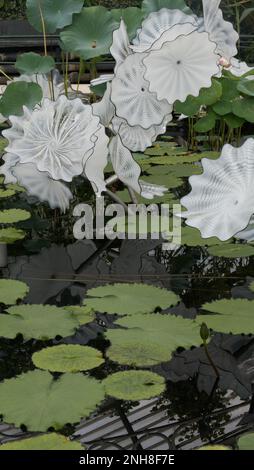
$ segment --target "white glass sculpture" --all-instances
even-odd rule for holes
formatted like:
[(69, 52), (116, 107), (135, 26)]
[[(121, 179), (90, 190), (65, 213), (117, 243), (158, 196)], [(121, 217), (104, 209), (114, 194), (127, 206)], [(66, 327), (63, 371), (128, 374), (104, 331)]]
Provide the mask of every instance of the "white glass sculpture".
[[(45, 98), (53, 100), (57, 100), (59, 96), (64, 94), (65, 92), (64, 82), (58, 70), (53, 70), (51, 74), (47, 75), (48, 74), (37, 74), (29, 75), (23, 74), (17, 77), (14, 77), (14, 81), (24, 81), (30, 83), (30, 82), (38, 84), (42, 88), (43, 98)], [(12, 82), (7, 82), (10, 83)]]
[(111, 54), (114, 58), (116, 62), (115, 68), (115, 72), (117, 72), (118, 67), (122, 64), (128, 55), (132, 53), (132, 51), (130, 48), (130, 43), (125, 22), (121, 20), (119, 29), (115, 30), (113, 34), (113, 41), (112, 45), (110, 49)]
[(180, 36), (175, 41), (165, 43), (160, 50), (151, 52), (145, 57), (143, 61), (146, 68), (145, 78), (150, 84), (149, 88), (151, 92), (156, 93), (159, 100), (166, 100), (170, 103), (174, 103), (176, 100), (185, 101), (188, 95), (198, 96), (201, 87), (211, 87), (211, 78), (218, 73), (219, 69), (218, 64), (219, 56), (214, 52), (215, 46), (210, 40), (207, 33), (192, 32), (189, 36)]
[(199, 229), (203, 238), (216, 237), (223, 241), (227, 240), (247, 227), (253, 213), (254, 201), (254, 139), (250, 138), (239, 148), (235, 148), (228, 144), (223, 147), (221, 155), (218, 160), (203, 159), (202, 163), (204, 171), (202, 175), (190, 176), (189, 181), (193, 189), (186, 197), (182, 198), (181, 203), (188, 211), (181, 214), (188, 225)]
[(109, 145), (110, 157), (114, 170), (120, 180), (125, 184), (131, 188), (138, 193), (140, 193), (139, 177), (140, 177), (141, 170), (139, 166), (133, 158), (131, 153), (123, 144), (120, 137), (118, 136), (113, 137)]
[(246, 229), (241, 232), (240, 232), (235, 235), (236, 238), (250, 242), (253, 242), (254, 240), (254, 216), (252, 216), (249, 224)]
[(84, 175), (91, 183), (96, 194), (96, 195), (100, 196), (102, 192), (106, 191), (106, 187), (104, 177), (104, 170), (107, 165), (108, 161), (108, 155), (109, 151), (108, 149), (109, 139), (106, 134), (104, 126), (100, 126), (99, 131), (94, 135), (95, 143), (94, 151), (92, 155), (88, 158), (85, 164), (84, 171)]

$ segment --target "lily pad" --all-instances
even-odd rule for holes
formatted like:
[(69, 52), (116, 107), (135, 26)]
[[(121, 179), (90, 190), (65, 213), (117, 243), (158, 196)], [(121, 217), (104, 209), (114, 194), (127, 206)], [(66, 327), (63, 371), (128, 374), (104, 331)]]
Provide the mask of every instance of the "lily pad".
[(0, 282), (0, 303), (2, 303), (6, 305), (10, 305), (14, 304), (19, 300), (23, 299), (26, 296), (29, 291), (29, 287), (23, 282), (15, 280), (5, 279), (1, 279)]
[(55, 372), (76, 372), (93, 369), (100, 366), (104, 361), (102, 353), (96, 349), (86, 346), (71, 344), (69, 345), (62, 345), (45, 348), (33, 354), (32, 358), (34, 365), (38, 368)]
[(22, 209), (7, 209), (9, 210), (0, 211), (0, 224), (11, 224), (16, 223), (22, 221), (28, 220), (31, 216), (30, 212), (27, 211)]
[(23, 106), (33, 109), (42, 99), (43, 95), (41, 87), (35, 83), (31, 83), (20, 81), (10, 83), (4, 92), (0, 101), (0, 113), (7, 117), (14, 115), (19, 115), (19, 116), (23, 114)]
[(0, 188), (0, 199), (2, 199), (14, 196), (16, 194), (16, 190), (12, 189), (4, 189)]
[(202, 238), (199, 230), (198, 229), (187, 226), (186, 226), (182, 228), (181, 244), (184, 245), (192, 247), (198, 246), (203, 247), (205, 246), (222, 245), (223, 247), (227, 244), (222, 242), (218, 239), (219, 238), (213, 237), (206, 239)]
[(178, 164), (180, 165), (175, 165), (170, 167), (171, 174), (172, 174), (180, 178), (184, 178), (189, 177), (193, 175), (199, 175), (203, 173), (203, 171), (202, 167), (197, 165), (191, 164)]
[(161, 165), (176, 165), (186, 163), (193, 163), (199, 161), (203, 158), (201, 154), (193, 154), (185, 152), (185, 154), (156, 157), (152, 157), (148, 160), (150, 164)]
[(53, 338), (59, 335), (63, 337), (73, 334), (78, 326), (78, 322), (65, 309), (50, 305), (32, 305), (22, 305), (10, 307), (7, 311), (9, 313), (0, 315), (0, 334), (4, 337), (14, 339), (18, 333), (22, 334), (25, 339), (36, 338), (34, 339), (46, 340)]
[(0, 244), (4, 243), (9, 244), (11, 244), (15, 242), (23, 239), (26, 235), (26, 234), (24, 231), (16, 229), (17, 228), (11, 227), (9, 228), (0, 230)]
[(254, 334), (254, 301), (243, 299), (223, 299), (211, 303), (207, 303), (202, 306), (202, 309), (213, 313), (216, 315), (209, 314), (197, 316), (196, 321), (200, 323), (206, 322), (207, 326), (215, 331), (223, 333), (242, 334)]
[(49, 372), (45, 371), (34, 370), (23, 374), (15, 378), (8, 379), (0, 384), (0, 412), (3, 416), (5, 422), (14, 424), (17, 427), (25, 425), (29, 431), (39, 431), (46, 432), (51, 426), (56, 430), (60, 429), (67, 423), (78, 423), (82, 417), (86, 417), (90, 415), (102, 401), (104, 397), (104, 392), (103, 387), (100, 382), (84, 375), (80, 373), (76, 374), (66, 373), (56, 380), (53, 377)]
[[(79, 13), (83, 7), (84, 1), (82, 0), (40, 0), (40, 2), (37, 0), (27, 0), (26, 4), (27, 8), (26, 14), (29, 22), (37, 31), (43, 32), (41, 15), (42, 14), (45, 23), (46, 31), (49, 33), (54, 33), (58, 29), (60, 29), (72, 23), (72, 18), (74, 13)], [(41, 13), (40, 14), (40, 10), (39, 5), (41, 8)]]
[(102, 381), (105, 388), (106, 394), (121, 400), (136, 401), (149, 399), (157, 396), (164, 392), (165, 388), (165, 379), (158, 374), (148, 371), (140, 371), (132, 370), (128, 371), (121, 371), (110, 375)]
[(152, 312), (157, 308), (165, 309), (166, 308), (177, 304), (179, 300), (179, 297), (171, 291), (150, 285), (142, 284), (134, 284), (121, 283), (117, 284), (111, 284), (94, 288), (87, 291), (87, 297), (84, 301), (85, 305), (89, 306), (96, 311), (105, 312), (112, 314), (125, 314), (130, 315), (138, 313), (147, 313)]
[(51, 433), (28, 438), (16, 440), (11, 442), (8, 442), (0, 446), (0, 450), (7, 450), (11, 451), (20, 450), (60, 450), (58, 451), (67, 450), (84, 450), (84, 447), (77, 441), (72, 441), (66, 437), (62, 435), (55, 433)]
[(254, 433), (247, 433), (249, 434), (245, 434), (238, 439), (238, 446), (239, 450), (250, 451), (250, 450), (254, 450)]
[(119, 24), (113, 17), (110, 11), (108, 11), (105, 7), (99, 6), (87, 7), (82, 10), (80, 14), (75, 16), (72, 25), (66, 28), (61, 32), (60, 36), (66, 50), (76, 54), (86, 60), (92, 58), (109, 53), (109, 50), (113, 40), (113, 31), (118, 28)]
[(28, 52), (30, 53), (25, 53), (20, 55), (17, 60), (15, 64), (15, 68), (22, 74), (23, 73), (27, 75), (40, 74), (47, 74), (55, 68), (55, 61), (53, 57), (49, 56), (42, 56), (33, 52)]
[(64, 307), (64, 309), (70, 312), (73, 317), (78, 321), (80, 325), (84, 325), (93, 322), (95, 318), (95, 316), (94, 312), (90, 307), (86, 306), (68, 306)]
[(209, 247), (208, 251), (210, 255), (217, 257), (232, 258), (242, 258), (247, 257), (254, 256), (254, 246), (252, 246), (248, 244), (228, 244), (224, 245), (220, 245), (214, 246)]
[(178, 187), (182, 185), (184, 183), (181, 179), (174, 175), (170, 174), (161, 174), (154, 177), (153, 175), (147, 176), (142, 176), (142, 181), (148, 182), (149, 183), (156, 184), (162, 186), (164, 186), (169, 189), (173, 189)]
[(184, 155), (188, 153), (185, 148), (177, 147), (173, 147), (169, 144), (165, 144), (167, 145), (161, 145), (163, 146), (156, 145), (146, 150), (145, 151), (144, 155), (151, 156), (165, 156), (180, 155)]
[(196, 450), (213, 451), (220, 451), (231, 450), (231, 448), (223, 445), (208, 445), (201, 447)]

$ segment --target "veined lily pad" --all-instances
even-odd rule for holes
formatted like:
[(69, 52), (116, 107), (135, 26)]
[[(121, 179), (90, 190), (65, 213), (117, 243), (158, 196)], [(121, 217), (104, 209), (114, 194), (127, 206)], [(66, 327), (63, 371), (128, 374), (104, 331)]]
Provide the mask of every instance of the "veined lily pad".
[(169, 189), (177, 188), (183, 184), (182, 180), (176, 176), (171, 174), (161, 174), (154, 177), (153, 175), (147, 176), (142, 176), (142, 181), (148, 182), (149, 183), (156, 184), (162, 186), (164, 186)]
[(55, 68), (55, 62), (53, 57), (49, 56), (42, 56), (32, 52), (28, 52), (30, 53), (25, 53), (19, 56), (15, 64), (15, 68), (22, 74), (23, 73), (27, 75), (40, 74), (45, 74), (51, 71)]
[(27, 211), (22, 209), (7, 209), (9, 210), (0, 211), (0, 224), (11, 224), (16, 223), (22, 221), (28, 220), (31, 216), (30, 212)]
[(239, 438), (238, 442), (238, 446), (239, 450), (246, 450), (244, 451), (254, 450), (254, 433), (247, 433), (249, 434), (245, 434)]
[(212, 312), (215, 314), (201, 315), (197, 316), (196, 321), (200, 323), (205, 322), (209, 328), (222, 333), (245, 334), (254, 334), (254, 302), (246, 299), (224, 299), (204, 304), (201, 308), (207, 311)]
[(73, 317), (78, 321), (80, 325), (84, 325), (90, 323), (95, 319), (95, 315), (93, 310), (90, 307), (86, 306), (68, 306), (64, 307), (64, 309), (70, 312)]
[(14, 424), (18, 427), (24, 424), (29, 431), (47, 431), (50, 426), (56, 430), (60, 429), (67, 423), (74, 423), (79, 422), (82, 417), (86, 417), (90, 415), (102, 401), (104, 397), (104, 392), (103, 387), (100, 382), (84, 375), (80, 373), (76, 374), (66, 373), (56, 380), (53, 377), (49, 372), (45, 371), (34, 370), (21, 375), (16, 378), (6, 380), (0, 384), (0, 414), (2, 414), (5, 422)]
[(161, 165), (176, 165), (186, 163), (191, 163), (196, 162), (201, 160), (202, 156), (202, 154), (194, 154), (189, 153), (188, 155), (187, 151), (185, 154), (176, 155), (152, 157), (148, 160), (150, 164)]
[(180, 165), (169, 166), (169, 170), (172, 175), (174, 175), (179, 178), (184, 178), (189, 177), (193, 175), (199, 175), (203, 173), (203, 171), (202, 167), (197, 165), (191, 164), (178, 164)]
[(121, 400), (136, 401), (149, 399), (159, 395), (165, 390), (165, 379), (159, 375), (149, 371), (143, 371), (131, 370), (129, 371), (121, 371), (110, 375), (102, 382), (105, 387), (106, 394)]
[(171, 147), (173, 146), (169, 144), (167, 145), (161, 145), (163, 146), (156, 145), (152, 147), (145, 150), (144, 155), (151, 156), (159, 156), (157, 157), (164, 156), (187, 155), (185, 154), (189, 153), (183, 148), (179, 147)]
[(23, 299), (27, 294), (29, 291), (29, 287), (24, 283), (20, 281), (7, 279), (1, 279), (0, 282), (0, 303), (2, 303), (6, 305), (10, 305), (15, 304), (17, 300)]
[(96, 311), (114, 314), (126, 314), (130, 315), (138, 313), (146, 313), (153, 312), (158, 307), (164, 309), (171, 306), (176, 305), (179, 300), (177, 295), (170, 291), (149, 285), (143, 284), (111, 284), (104, 286), (94, 288), (87, 291), (88, 298), (84, 299), (84, 304), (92, 308)]
[(254, 256), (254, 246), (252, 246), (248, 244), (228, 244), (224, 245), (220, 245), (214, 246), (209, 247), (208, 251), (210, 255), (217, 257), (232, 258), (242, 258), (247, 257)]
[(16, 450), (60, 450), (58, 451), (67, 450), (84, 450), (84, 447), (80, 443), (76, 441), (72, 441), (64, 436), (56, 433), (51, 433), (28, 438), (16, 440), (11, 442), (8, 442), (0, 446), (0, 451), (3, 450), (15, 451)]
[(23, 106), (33, 109), (41, 100), (43, 95), (41, 87), (35, 83), (31, 83), (20, 81), (10, 83), (5, 91), (0, 100), (0, 113), (7, 117), (11, 115), (19, 115), (19, 116), (23, 114)]
[(79, 15), (76, 15), (71, 26), (67, 27), (61, 32), (60, 36), (66, 50), (77, 54), (85, 60), (109, 53), (109, 51), (113, 38), (113, 31), (118, 28), (119, 23), (115, 21), (110, 11), (108, 11), (105, 7), (99, 6), (84, 8)]
[(4, 243), (9, 244), (11, 244), (19, 240), (22, 240), (26, 235), (26, 233), (24, 231), (16, 229), (17, 228), (11, 227), (10, 228), (2, 229), (0, 231), (0, 244)]
[(35, 338), (36, 339), (47, 340), (56, 337), (57, 335), (66, 336), (73, 334), (78, 325), (78, 321), (73, 318), (65, 309), (50, 305), (32, 305), (29, 304), (10, 307), (7, 311), (9, 313), (0, 315), (0, 334), (4, 337), (14, 339), (18, 333), (22, 334), (25, 339)]
[[(42, 25), (41, 13), (45, 23), (46, 31), (49, 33), (53, 33), (67, 25), (72, 24), (72, 18), (74, 13), (79, 13), (83, 7), (84, 1), (82, 0), (55, 0), (51, 1), (47, 0), (27, 0), (26, 7), (27, 5), (27, 17), (30, 23), (37, 31), (42, 32)], [(41, 12), (40, 14), (40, 10), (39, 5), (41, 8)]]
[(96, 349), (86, 346), (72, 344), (70, 345), (62, 345), (45, 348), (33, 354), (32, 358), (34, 365), (38, 368), (55, 372), (76, 372), (93, 369), (100, 366), (104, 361), (101, 352)]

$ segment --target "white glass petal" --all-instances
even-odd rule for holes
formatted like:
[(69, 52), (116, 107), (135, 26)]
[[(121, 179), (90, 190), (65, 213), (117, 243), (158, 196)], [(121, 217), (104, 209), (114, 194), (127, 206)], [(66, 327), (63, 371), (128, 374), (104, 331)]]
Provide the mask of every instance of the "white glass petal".
[(107, 74), (103, 75), (100, 75), (98, 78), (91, 80), (90, 85), (92, 86), (96, 86), (109, 82), (114, 78), (114, 74)]
[(141, 169), (133, 158), (131, 153), (123, 144), (119, 136), (116, 136), (111, 139), (109, 146), (110, 158), (115, 172), (120, 180), (125, 184), (133, 189), (138, 193), (140, 193), (139, 176), (140, 178)]
[(182, 36), (171, 42), (165, 43), (160, 51), (152, 51), (145, 57), (143, 61), (146, 68), (145, 78), (150, 84), (150, 88), (151, 92), (157, 93), (158, 99), (165, 99), (170, 103), (174, 103), (176, 100), (185, 101), (188, 95), (198, 96), (201, 87), (211, 87), (211, 77), (218, 73), (219, 69), (217, 64), (218, 58), (214, 51), (215, 45), (209, 39), (207, 33), (192, 32), (189, 36)]
[(245, 230), (236, 234), (235, 237), (249, 242), (253, 242), (254, 240), (254, 216), (252, 216), (252, 217), (249, 224)]
[(159, 186), (154, 184), (148, 183), (144, 181), (140, 180), (139, 183), (140, 183), (141, 191), (141, 196), (147, 199), (151, 200), (155, 197), (163, 197), (166, 192), (168, 192), (168, 189), (164, 186)]
[[(249, 67), (246, 62), (242, 62), (238, 59), (233, 58), (232, 60), (231, 58), (231, 67), (228, 68), (228, 69), (234, 76), (239, 77), (251, 71), (253, 71), (254, 73), (254, 68)], [(246, 77), (246, 78), (250, 79), (254, 79), (254, 75)]]
[(111, 83), (109, 83), (108, 82), (106, 91), (101, 101), (94, 103), (92, 106), (93, 111), (94, 115), (98, 116), (100, 119), (101, 124), (106, 127), (109, 127), (110, 123), (112, 119), (115, 114), (115, 108), (110, 98), (111, 96)]
[(13, 174), (20, 185), (24, 187), (29, 195), (37, 197), (41, 202), (48, 202), (48, 203), (52, 209), (60, 208), (63, 213), (69, 208), (69, 204), (73, 196), (67, 186), (61, 182), (53, 180), (46, 172), (40, 172), (34, 164), (29, 163), (27, 164), (17, 164), (13, 169)]
[(158, 136), (165, 133), (167, 124), (169, 122), (172, 120), (172, 113), (166, 117), (161, 125), (157, 126), (153, 126), (148, 129), (144, 129), (140, 126), (129, 126), (126, 120), (117, 117), (117, 116), (113, 118), (112, 122), (112, 126), (113, 132), (120, 135), (122, 141), (125, 147), (134, 152), (144, 151), (151, 146)]
[[(42, 89), (43, 94), (43, 98), (52, 99), (57, 100), (59, 96), (65, 94), (65, 89), (63, 80), (58, 70), (53, 70), (51, 75), (43, 74), (23, 75), (14, 78), (14, 81), (24, 81), (30, 83), (30, 82), (37, 83)], [(53, 95), (52, 97), (51, 86), (53, 84)], [(12, 82), (7, 82), (10, 83)]]
[(9, 153), (6, 153), (2, 158), (5, 163), (0, 167), (0, 174), (5, 176), (4, 184), (14, 183), (14, 185), (17, 181), (17, 180), (13, 174), (12, 172), (13, 168), (19, 161), (19, 157), (13, 154)]
[(121, 20), (119, 29), (115, 30), (113, 33), (113, 43), (110, 49), (111, 54), (115, 60), (116, 61), (115, 72), (116, 72), (120, 64), (123, 63), (127, 56), (132, 53), (130, 46), (129, 38), (126, 27), (125, 22)]
[(216, 52), (222, 56), (229, 60), (233, 57), (238, 53), (236, 45), (239, 39), (239, 35), (234, 29), (232, 24), (224, 20), (222, 11), (219, 7), (221, 0), (203, 0), (204, 19), (204, 23), (205, 31), (209, 33), (210, 40), (217, 44)]
[(39, 171), (47, 171), (53, 179), (61, 179), (65, 181), (71, 181), (73, 177), (82, 173), (86, 159), (90, 156), (93, 151), (95, 143), (92, 141), (92, 137), (99, 128), (99, 118), (93, 115), (91, 106), (83, 104), (80, 99), (69, 100), (63, 95), (55, 102), (45, 99), (41, 107), (33, 111), (24, 107), (24, 115), (20, 117), (10, 117), (12, 127), (4, 132), (4, 136), (9, 140), (9, 144), (6, 150), (18, 156), (21, 163), (34, 163), (37, 167)]
[(187, 225), (198, 228), (201, 233), (203, 238), (207, 238), (215, 236), (224, 241), (230, 238), (247, 227), (253, 213), (254, 201), (254, 139), (248, 139), (241, 148), (235, 148), (228, 144), (223, 147), (221, 157), (217, 160), (202, 159), (202, 163), (204, 170), (203, 174), (190, 177), (189, 181), (192, 187), (192, 191), (186, 197), (182, 198), (181, 203), (188, 210), (181, 215), (188, 220), (186, 220)]
[(149, 82), (144, 77), (145, 68), (142, 61), (147, 56), (144, 54), (132, 54), (126, 58), (123, 64), (119, 66), (117, 73), (112, 82), (111, 100), (115, 106), (117, 116), (126, 120), (130, 126), (135, 126), (139, 125), (145, 129), (149, 129), (151, 126), (160, 125), (171, 111), (166, 100), (158, 101), (156, 94), (149, 91)]
[(95, 192), (99, 197), (103, 191), (106, 191), (106, 187), (104, 179), (104, 170), (107, 165), (108, 161), (108, 149), (109, 139), (105, 132), (105, 128), (101, 126), (100, 130), (96, 134), (96, 141), (94, 151), (92, 155), (88, 159), (85, 165), (84, 172), (86, 176), (92, 184)]
[(182, 32), (186, 30), (181, 27), (187, 22), (189, 25), (189, 32), (193, 31), (193, 26), (197, 29), (197, 22), (195, 16), (185, 14), (181, 10), (164, 8), (156, 12), (152, 12), (144, 21), (141, 28), (138, 32), (137, 37), (133, 41), (134, 46), (131, 48), (136, 52), (144, 52), (150, 49), (161, 37), (164, 34), (174, 27), (174, 31), (170, 32), (167, 40), (173, 40), (181, 34), (189, 34)]

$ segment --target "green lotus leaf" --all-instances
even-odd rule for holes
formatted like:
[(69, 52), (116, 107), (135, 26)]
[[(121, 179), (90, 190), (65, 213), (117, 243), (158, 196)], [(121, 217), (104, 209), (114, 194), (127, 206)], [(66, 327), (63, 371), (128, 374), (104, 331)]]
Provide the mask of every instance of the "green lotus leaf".
[(113, 17), (110, 11), (108, 11), (105, 7), (99, 6), (84, 8), (79, 15), (76, 15), (71, 26), (67, 27), (61, 32), (60, 36), (64, 46), (67, 51), (74, 53), (86, 60), (103, 55), (108, 53), (113, 40), (113, 31), (118, 28), (119, 24)]
[(40, 435), (33, 437), (21, 439), (6, 443), (0, 446), (0, 450), (7, 450), (11, 451), (20, 450), (57, 450), (61, 451), (66, 450), (84, 450), (84, 447), (77, 441), (72, 441), (66, 437), (62, 435), (55, 433), (50, 433), (48, 434)]
[(23, 114), (23, 106), (33, 109), (41, 100), (43, 95), (41, 87), (35, 83), (31, 83), (20, 81), (12, 82), (12, 83), (8, 85), (2, 96), (0, 100), (0, 112), (3, 116), (8, 117), (12, 115), (19, 115), (19, 116)]
[(93, 369), (100, 366), (104, 361), (102, 353), (96, 349), (86, 346), (71, 344), (69, 345), (62, 345), (45, 348), (33, 354), (32, 358), (34, 365), (38, 368), (55, 372), (76, 372)]
[(2, 303), (6, 305), (10, 305), (14, 304), (19, 300), (23, 299), (27, 294), (29, 291), (29, 287), (23, 282), (15, 280), (7, 279), (0, 279), (0, 303)]
[(175, 105), (174, 105), (176, 113), (183, 114), (190, 117), (195, 115), (199, 112), (200, 108), (200, 104), (197, 98), (190, 95), (189, 95), (185, 101), (184, 102), (176, 101)]
[(194, 128), (197, 132), (201, 132), (201, 133), (210, 131), (212, 129), (215, 127), (217, 116), (215, 112), (211, 110), (210, 110), (206, 116), (200, 119), (195, 123)]
[(84, 299), (84, 304), (96, 311), (105, 312), (112, 314), (125, 314), (130, 315), (138, 313), (146, 313), (153, 312), (158, 307), (162, 309), (178, 304), (179, 297), (171, 291), (144, 284), (134, 284), (121, 283), (117, 284), (109, 284), (105, 286), (101, 286), (87, 290), (87, 298)]
[(232, 112), (232, 103), (229, 101), (224, 100), (220, 100), (220, 101), (213, 105), (213, 109), (218, 115), (223, 116), (228, 114)]
[(208, 445), (201, 447), (196, 450), (213, 451), (220, 451), (231, 450), (231, 448), (223, 445)]
[(248, 244), (225, 244), (227, 245), (223, 245), (211, 246), (208, 250), (209, 254), (216, 257), (233, 258), (242, 258), (247, 257), (254, 256), (254, 246), (252, 246)]
[(234, 114), (231, 113), (225, 116), (224, 115), (224, 119), (227, 125), (230, 129), (236, 129), (241, 128), (245, 121), (244, 119), (234, 115)]
[(243, 98), (240, 98), (234, 101), (233, 106), (233, 113), (237, 116), (246, 120), (251, 123), (254, 123), (254, 97), (247, 97)]
[(136, 7), (126, 7), (128, 8), (111, 9), (111, 13), (114, 19), (119, 23), (120, 23), (121, 19), (123, 19), (127, 27), (128, 34), (131, 41), (136, 35), (136, 33), (139, 27), (141, 27), (142, 20), (144, 16), (144, 13), (140, 8)]
[(222, 94), (222, 87), (221, 83), (217, 80), (213, 78), (212, 81), (212, 86), (208, 88), (203, 88), (201, 89), (198, 97), (196, 98), (200, 104), (201, 105), (211, 106), (219, 100)]
[(26, 234), (24, 231), (16, 229), (17, 228), (11, 227), (10, 228), (2, 229), (0, 229), (0, 244), (5, 243), (7, 244), (11, 244), (15, 242), (23, 239), (26, 235)]
[(0, 224), (11, 224), (16, 223), (22, 221), (28, 220), (31, 216), (30, 212), (27, 211), (22, 209), (7, 209), (9, 210), (0, 211)]
[(41, 12), (45, 23), (46, 32), (50, 33), (54, 33), (58, 29), (60, 29), (72, 23), (72, 18), (74, 13), (79, 13), (83, 7), (84, 1), (82, 0), (27, 0), (26, 4), (27, 8), (26, 15), (27, 13), (27, 18), (30, 23), (37, 31), (42, 32), (43, 30), (42, 25)]
[(196, 321), (201, 323), (205, 322), (209, 328), (222, 333), (245, 334), (254, 334), (254, 302), (246, 299), (223, 299), (211, 303), (207, 303), (202, 306), (202, 309), (214, 313), (215, 315), (210, 314), (208, 315), (201, 315), (197, 316)]
[(238, 90), (238, 87), (239, 79), (223, 78), (219, 80), (222, 86), (222, 100), (229, 101), (233, 101), (237, 98), (238, 98), (240, 94)]
[(181, 10), (185, 13), (187, 14), (191, 14), (193, 13), (191, 9), (187, 6), (185, 1), (183, 0), (143, 0), (142, 7), (142, 9), (147, 16), (150, 12), (152, 12), (157, 11), (163, 8), (173, 9), (177, 9)]
[(121, 400), (136, 401), (149, 399), (157, 396), (164, 392), (165, 388), (165, 379), (161, 376), (155, 373), (147, 371), (128, 370), (130, 371), (121, 371), (110, 375), (102, 381), (107, 395), (114, 397)]
[(247, 433), (249, 434), (245, 434), (238, 439), (238, 446), (239, 450), (247, 451), (254, 450), (254, 433)]
[(206, 246), (221, 245), (224, 247), (227, 242), (222, 242), (218, 239), (219, 238), (213, 237), (206, 239), (202, 238), (199, 230), (198, 229), (187, 226), (186, 226), (182, 228), (181, 244), (184, 245), (192, 247), (198, 246), (202, 247)]
[(254, 97), (254, 80), (249, 80), (245, 78), (243, 78), (238, 84), (237, 88), (239, 92), (240, 92), (246, 95)]
[(80, 325), (84, 325), (90, 323), (94, 321), (95, 317), (94, 311), (89, 307), (85, 306), (68, 306), (64, 307), (64, 309), (70, 312), (73, 317), (78, 321)]
[(5, 422), (15, 424), (16, 428), (24, 424), (29, 431), (38, 431), (46, 432), (51, 426), (56, 430), (60, 429), (67, 423), (75, 423), (79, 422), (81, 418), (89, 416), (101, 402), (104, 398), (104, 392), (103, 387), (100, 382), (84, 375), (80, 373), (76, 374), (67, 373), (55, 380), (49, 372), (45, 371), (34, 370), (23, 374), (15, 378), (8, 379), (0, 384), (0, 414), (2, 414)]
[(62, 308), (50, 305), (32, 305), (22, 305), (10, 307), (7, 311), (9, 313), (0, 315), (0, 334), (4, 337), (14, 339), (19, 332), (25, 339), (35, 338), (33, 339), (47, 340), (55, 337), (59, 335), (63, 337), (73, 334), (78, 326), (77, 320), (72, 317), (69, 312)]
[(30, 53), (25, 53), (20, 55), (17, 60), (15, 64), (15, 68), (22, 74), (23, 73), (27, 75), (40, 74), (47, 74), (55, 68), (55, 61), (53, 57), (49, 56), (42, 56), (32, 52), (28, 52)]
[(0, 199), (5, 198), (11, 197), (15, 195), (16, 193), (17, 192), (13, 189), (4, 189), (0, 188)]
[(171, 351), (167, 344), (161, 342), (153, 338), (146, 338), (143, 333), (141, 337), (139, 330), (138, 332), (120, 329), (111, 329), (106, 334), (106, 338), (111, 342), (111, 346), (107, 349), (106, 354), (108, 358), (114, 362), (124, 365), (140, 367), (148, 367), (160, 364), (161, 363), (169, 361), (171, 358)]

